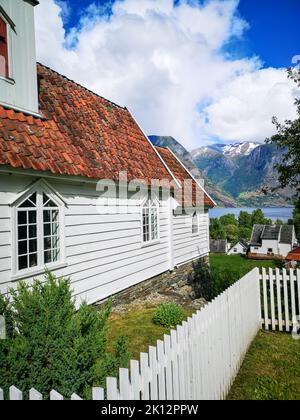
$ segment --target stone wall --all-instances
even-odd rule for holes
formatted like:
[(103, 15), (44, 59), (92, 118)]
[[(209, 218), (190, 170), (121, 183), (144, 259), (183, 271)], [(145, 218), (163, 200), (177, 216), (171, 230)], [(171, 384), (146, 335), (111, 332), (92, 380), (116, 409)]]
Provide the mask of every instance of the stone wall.
[[(158, 276), (152, 278), (141, 283), (135, 285), (127, 289), (112, 296), (113, 300), (113, 306), (124, 305), (129, 304), (150, 294), (154, 292), (162, 293), (167, 292), (173, 289), (175, 284), (179, 287), (183, 287), (188, 284), (192, 283), (194, 274), (194, 266), (195, 262), (190, 262), (171, 271), (166, 272)], [(208, 257), (204, 257), (203, 260), (208, 261)], [(99, 302), (100, 305), (105, 302)]]

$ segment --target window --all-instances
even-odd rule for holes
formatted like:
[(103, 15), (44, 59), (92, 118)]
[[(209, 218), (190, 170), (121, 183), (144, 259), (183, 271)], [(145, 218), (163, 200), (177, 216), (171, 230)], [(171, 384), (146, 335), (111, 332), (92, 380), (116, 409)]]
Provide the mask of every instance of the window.
[(28, 270), (33, 271), (37, 269), (43, 269), (45, 266), (60, 262), (62, 259), (61, 235), (62, 229), (62, 205), (50, 194), (38, 187), (36, 191), (32, 192), (15, 207), (16, 215), (16, 258), (15, 271), (21, 273)]
[(268, 253), (273, 253), (273, 249), (271, 248), (269, 248), (268, 251)]
[(7, 24), (0, 15), (0, 76), (5, 77), (5, 78), (9, 77), (9, 69), (8, 50), (8, 35)]
[(142, 239), (145, 244), (158, 241), (159, 239), (159, 232), (158, 221), (159, 209), (158, 202), (154, 200), (148, 199), (142, 208), (142, 230), (143, 230), (142, 234), (143, 238)]
[(234, 248), (234, 253), (237, 253), (238, 251), (238, 249), (236, 248)]
[(195, 212), (192, 217), (192, 234), (198, 234), (199, 232), (199, 224), (197, 212)]

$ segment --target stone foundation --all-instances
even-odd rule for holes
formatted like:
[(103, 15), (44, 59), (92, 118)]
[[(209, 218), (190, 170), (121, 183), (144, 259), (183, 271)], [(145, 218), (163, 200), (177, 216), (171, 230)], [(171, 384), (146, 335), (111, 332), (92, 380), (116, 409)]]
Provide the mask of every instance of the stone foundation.
[[(129, 304), (150, 294), (155, 292), (158, 293), (165, 293), (171, 290), (176, 286), (180, 288), (193, 282), (194, 270), (194, 266), (195, 262), (190, 262), (177, 268), (173, 272), (169, 271), (140, 283), (133, 286), (112, 296), (113, 300), (113, 306), (125, 305)], [(208, 257), (204, 257), (203, 260), (208, 261)], [(103, 303), (102, 301), (97, 304)]]

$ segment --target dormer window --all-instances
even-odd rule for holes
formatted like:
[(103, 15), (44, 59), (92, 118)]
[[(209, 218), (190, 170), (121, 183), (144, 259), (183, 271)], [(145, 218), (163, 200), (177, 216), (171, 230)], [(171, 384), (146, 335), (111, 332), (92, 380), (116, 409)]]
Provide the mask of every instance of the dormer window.
[(8, 29), (7, 24), (1, 16), (0, 17), (0, 76), (3, 77), (8, 78), (9, 76), (9, 66), (8, 47)]

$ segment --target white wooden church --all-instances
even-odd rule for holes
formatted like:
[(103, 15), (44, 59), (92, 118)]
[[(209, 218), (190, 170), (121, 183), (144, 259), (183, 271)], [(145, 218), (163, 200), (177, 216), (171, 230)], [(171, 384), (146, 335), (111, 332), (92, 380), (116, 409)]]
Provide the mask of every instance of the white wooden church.
[[(70, 277), (75, 296), (91, 304), (185, 263), (209, 255), (209, 208), (216, 205), (189, 172), (169, 149), (154, 148), (129, 111), (101, 97), (52, 70), (36, 62), (34, 26), (34, 7), (39, 5), (37, 0), (0, 0), (0, 292), (5, 293), (20, 280), (31, 282), (35, 278), (42, 278), (46, 268), (56, 275)], [(154, 180), (159, 183), (156, 194), (148, 189)], [(195, 196), (199, 190), (203, 200), (196, 200)], [(126, 174), (126, 180), (120, 178), (120, 173)], [(110, 180), (112, 188), (107, 188), (108, 181), (103, 180)], [(183, 188), (187, 179), (189, 187)], [(184, 197), (180, 202), (176, 197)]]

